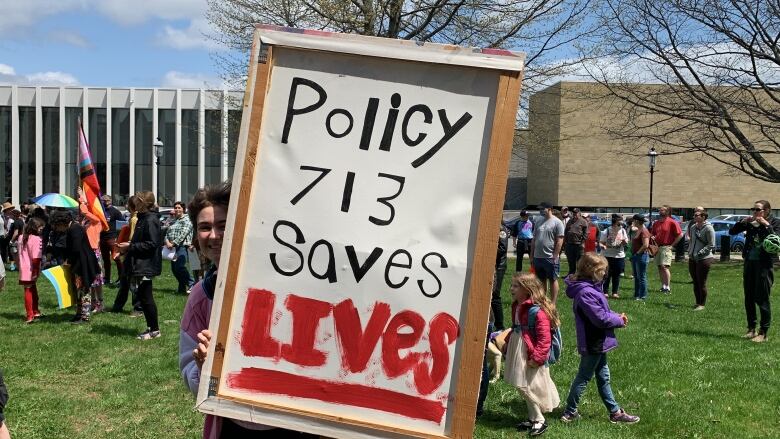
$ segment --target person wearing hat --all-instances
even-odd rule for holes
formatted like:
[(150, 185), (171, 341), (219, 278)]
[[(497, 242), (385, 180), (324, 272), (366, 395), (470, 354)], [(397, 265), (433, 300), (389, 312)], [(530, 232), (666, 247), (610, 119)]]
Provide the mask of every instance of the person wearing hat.
[(634, 296), (635, 300), (642, 301), (646, 300), (648, 295), (647, 274), (647, 269), (650, 257), (648, 252), (651, 235), (645, 226), (645, 216), (641, 214), (635, 214), (632, 219), (636, 231), (632, 243), (632, 254), (631, 261), (634, 274)]
[(540, 204), (540, 213), (543, 217), (537, 224), (534, 231), (530, 255), (536, 275), (545, 285), (553, 303), (556, 303), (559, 290), (558, 277), (560, 261), (559, 260), (564, 238), (564, 225), (562, 221), (553, 215), (551, 204), (544, 202)]
[(576, 270), (577, 262), (583, 253), (585, 243), (588, 233), (588, 220), (582, 216), (580, 209), (574, 208), (572, 217), (566, 222), (564, 222), (564, 251), (566, 255), (569, 268), (568, 275), (574, 274)]
[(512, 232), (513, 240), (513, 244), (515, 248), (516, 256), (516, 272), (522, 272), (523, 259), (526, 253), (530, 255), (530, 244), (533, 238), (533, 232), (534, 228), (533, 223), (529, 218), (529, 213), (525, 210), (520, 211), (520, 219), (516, 222)]

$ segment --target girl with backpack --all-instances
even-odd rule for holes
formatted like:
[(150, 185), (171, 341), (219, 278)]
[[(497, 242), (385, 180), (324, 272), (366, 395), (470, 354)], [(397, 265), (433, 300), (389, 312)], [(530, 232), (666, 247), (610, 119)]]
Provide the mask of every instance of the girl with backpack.
[(19, 284), (23, 286), (24, 290), (26, 317), (26, 323), (32, 323), (41, 316), (38, 306), (38, 293), (36, 283), (41, 271), (42, 245), (42, 240), (41, 235), (45, 226), (45, 222), (41, 219), (33, 216), (25, 226), (23, 234), (18, 237), (17, 245), (19, 253)]
[[(509, 384), (517, 387), (526, 402), (528, 411), (528, 420), (518, 423), (517, 428), (522, 431), (528, 431), (531, 436), (543, 435), (548, 426), (543, 415), (558, 407), (560, 400), (557, 389), (550, 376), (549, 368), (545, 364), (548, 358), (552, 343), (552, 332), (560, 323), (554, 303), (549, 300), (544, 286), (535, 275), (517, 273), (512, 278), (511, 289), (514, 299), (512, 306), (513, 329), (507, 348), (504, 380)], [(528, 325), (532, 308), (535, 310), (535, 322), (532, 328)]]
[(578, 372), (572, 383), (561, 420), (568, 423), (576, 420), (581, 417), (577, 409), (582, 395), (595, 372), (599, 394), (609, 413), (610, 422), (634, 424), (641, 418), (626, 413), (615, 400), (610, 383), (610, 372), (607, 363), (607, 353), (618, 346), (614, 333), (614, 328), (624, 328), (629, 321), (625, 314), (618, 314), (610, 310), (607, 300), (603, 293), (601, 284), (607, 270), (608, 263), (604, 257), (593, 253), (586, 253), (578, 262), (575, 274), (565, 279), (567, 297), (573, 299), (573, 310), (575, 318), (578, 350), (581, 356)]

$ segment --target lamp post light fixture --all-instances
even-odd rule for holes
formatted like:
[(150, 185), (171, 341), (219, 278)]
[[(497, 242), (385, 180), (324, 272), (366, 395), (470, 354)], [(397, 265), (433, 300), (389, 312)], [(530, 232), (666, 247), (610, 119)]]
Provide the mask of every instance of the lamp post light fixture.
[(647, 154), (648, 159), (650, 178), (649, 201), (649, 213), (648, 220), (651, 225), (652, 223), (653, 194), (653, 180), (657, 159), (658, 154), (653, 146)]
[(156, 167), (154, 186), (157, 192), (156, 197), (159, 206), (160, 200), (160, 196), (162, 192), (159, 185), (160, 165), (160, 160), (164, 153), (164, 144), (158, 136), (153, 143), (153, 150), (156, 161)]

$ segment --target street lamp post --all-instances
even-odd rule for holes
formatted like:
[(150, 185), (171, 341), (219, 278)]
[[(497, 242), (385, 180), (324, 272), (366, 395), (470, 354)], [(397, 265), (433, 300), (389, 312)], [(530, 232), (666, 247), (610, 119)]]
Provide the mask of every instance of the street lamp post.
[(649, 201), (649, 213), (648, 220), (651, 225), (652, 223), (652, 217), (653, 195), (653, 180), (657, 159), (658, 154), (653, 146), (647, 154), (649, 165), (650, 178)]
[(159, 181), (160, 167), (160, 160), (164, 153), (164, 144), (158, 136), (153, 143), (154, 153), (156, 160), (155, 185), (157, 192), (157, 202), (159, 206), (161, 202), (160, 196), (162, 192), (160, 189)]

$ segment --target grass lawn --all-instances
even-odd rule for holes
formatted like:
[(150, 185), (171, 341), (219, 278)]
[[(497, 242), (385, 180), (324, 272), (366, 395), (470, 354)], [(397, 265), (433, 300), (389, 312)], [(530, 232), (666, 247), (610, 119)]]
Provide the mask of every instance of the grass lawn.
[[(630, 426), (610, 424), (592, 379), (579, 407), (583, 418), (574, 424), (564, 424), (558, 420), (563, 407), (547, 415), (549, 427), (544, 438), (741, 438), (780, 438), (780, 339), (771, 331), (769, 343), (758, 344), (739, 338), (746, 332), (741, 263), (719, 263), (713, 266), (708, 283), (709, 293), (706, 310), (693, 312), (694, 297), (687, 270), (687, 263), (672, 266), (672, 293), (669, 297), (657, 292), (660, 287), (657, 270), (650, 262), (649, 277), (650, 297), (646, 303), (633, 301), (633, 280), (624, 278), (621, 283), (621, 299), (610, 299), (610, 306), (617, 312), (625, 312), (629, 318), (628, 328), (616, 330), (619, 346), (609, 354), (612, 387), (618, 403), (628, 411), (641, 417), (640, 423)], [(512, 426), (528, 417), (525, 404), (514, 388), (501, 381), (491, 386), (484, 414), (478, 422), (475, 434), (476, 438), (501, 438), (520, 437)], [(559, 392), (563, 406), (579, 363), (570, 299), (562, 293), (558, 300), (564, 344), (564, 355), (561, 362), (552, 366), (551, 373)], [(503, 297), (509, 299), (510, 274), (506, 275), (503, 286)], [(505, 322), (510, 317), (505, 311)]]
[[(584, 419), (573, 425), (565, 425), (557, 420), (560, 410), (548, 417), (550, 428), (544, 437), (598, 438), (602, 437), (713, 438), (780, 437), (780, 338), (759, 346), (739, 338), (745, 331), (740, 264), (717, 264), (710, 274), (710, 295), (706, 311), (692, 312), (693, 296), (685, 265), (673, 266), (673, 294), (667, 297), (653, 291), (659, 289), (655, 268), (650, 271), (651, 296), (646, 304), (632, 301), (633, 281), (624, 278), (621, 288), (623, 299), (610, 301), (615, 311), (628, 313), (629, 327), (618, 331), (619, 348), (608, 356), (616, 399), (630, 412), (642, 416), (641, 423), (631, 426), (610, 425), (593, 383), (589, 386), (580, 408)], [(142, 343), (133, 337), (144, 329), (144, 319), (106, 313), (95, 316), (90, 325), (74, 326), (67, 324), (73, 310), (57, 311), (55, 295), (45, 278), (39, 281), (42, 311), (49, 316), (40, 323), (25, 326), (22, 288), (17, 285), (17, 273), (9, 273), (5, 290), (0, 295), (0, 368), (4, 369), (11, 397), (6, 413), (13, 438), (200, 438), (203, 417), (192, 409), (194, 400), (179, 378), (177, 362), (179, 321), (187, 297), (175, 294), (175, 283), (166, 264), (163, 276), (155, 281), (155, 296), (159, 309), (162, 338)], [(526, 417), (525, 404), (514, 389), (500, 382), (491, 386), (485, 413), (476, 426), (476, 438), (517, 438), (514, 425)], [(578, 364), (570, 300), (562, 295), (559, 301), (563, 323), (564, 357), (551, 371), (563, 401)], [(509, 275), (503, 280), (508, 319)], [(116, 290), (106, 289), (107, 303), (112, 303)]]

